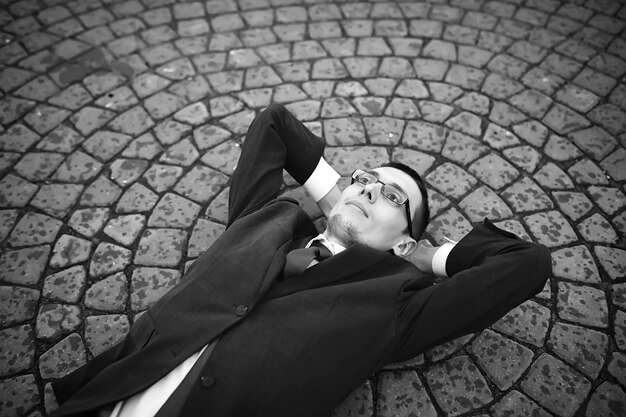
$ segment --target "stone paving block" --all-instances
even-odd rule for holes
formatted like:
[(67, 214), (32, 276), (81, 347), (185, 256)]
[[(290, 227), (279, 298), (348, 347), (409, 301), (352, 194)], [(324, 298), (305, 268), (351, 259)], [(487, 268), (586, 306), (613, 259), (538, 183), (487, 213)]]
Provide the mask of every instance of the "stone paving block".
[(459, 204), (460, 208), (462, 208), (471, 222), (480, 222), (486, 217), (487, 217), (493, 220), (498, 220), (512, 216), (512, 213), (510, 209), (498, 195), (488, 188), (483, 186), (474, 191), (462, 200)]
[(530, 146), (520, 146), (512, 148), (505, 149), (502, 154), (511, 162), (528, 173), (534, 172), (542, 157), (540, 153)]
[(603, 169), (605, 169), (612, 178), (617, 181), (622, 181), (626, 178), (626, 174), (623, 169), (624, 163), (626, 160), (626, 150), (622, 148), (618, 148), (601, 162), (600, 165)]
[[(35, 106), (35, 102), (30, 101), (12, 97), (8, 96), (9, 97), (3, 97), (0, 101), (0, 123), (7, 125), (13, 122), (22, 116), (27, 112), (33, 107)], [(35, 118), (34, 114), (31, 118)]]
[(537, 171), (532, 177), (542, 186), (549, 189), (568, 189), (573, 188), (573, 183), (571, 178), (560, 168), (555, 164), (551, 162), (548, 162)]
[[(121, 188), (105, 177), (104, 176), (100, 176), (89, 185), (82, 194), (79, 204), (86, 206), (106, 206), (116, 202), (122, 192)], [(84, 220), (90, 220), (89, 218)]]
[(598, 375), (604, 364), (606, 352), (608, 346), (609, 340), (608, 336), (600, 332), (583, 327), (559, 322), (556, 322), (553, 327), (548, 341), (548, 345), (559, 357), (573, 366), (589, 378), (595, 379)]
[(451, 208), (446, 210), (435, 218), (430, 222), (427, 231), (435, 240), (440, 246), (447, 241), (446, 237), (457, 241), (459, 240), (472, 229), (471, 223), (455, 208)]
[(94, 277), (98, 277), (114, 273), (123, 270), (130, 262), (132, 252), (129, 250), (119, 246), (106, 242), (101, 242), (97, 247), (93, 255), (92, 255), (89, 267), (89, 274)]
[(425, 353), (426, 357), (432, 362), (438, 362), (446, 358), (463, 349), (472, 338), (475, 334), (471, 333), (470, 334), (456, 338), (450, 341), (441, 344), (429, 350)]
[(18, 214), (17, 210), (0, 210), (0, 242), (4, 240), (8, 236), (14, 225)]
[(490, 102), (488, 97), (484, 95), (474, 92), (464, 93), (464, 95), (453, 102), (460, 107), (473, 113), (478, 114), (485, 115), (489, 113), (489, 104)]
[(402, 144), (409, 147), (413, 147), (423, 151), (437, 152), (441, 151), (449, 130), (444, 127), (429, 123), (418, 121), (410, 121), (407, 124), (402, 137)]
[(530, 399), (516, 390), (512, 390), (490, 409), (494, 417), (502, 417), (515, 415), (519, 415), (541, 417), (549, 417), (550, 415)]
[[(40, 400), (39, 391), (36, 381), (35, 376), (31, 374), (27, 374), (6, 379), (0, 382), (0, 405), (7, 415), (14, 416), (24, 415), (39, 404)], [(36, 412), (32, 414), (30, 415), (36, 415)]]
[(131, 309), (136, 312), (144, 310), (148, 308), (156, 302), (180, 281), (180, 274), (178, 271), (171, 269), (140, 267), (134, 270), (132, 278), (130, 299), (131, 301)]
[(586, 127), (591, 123), (585, 117), (559, 104), (554, 104), (542, 120), (544, 124), (553, 129), (559, 134), (563, 135)]
[(79, 150), (78, 150), (70, 154), (60, 166), (54, 174), (52, 178), (67, 182), (73, 182), (84, 183), (97, 175), (103, 167), (102, 163), (93, 158), (89, 155)]
[(607, 103), (598, 106), (591, 111), (588, 115), (591, 120), (597, 123), (614, 135), (621, 133), (626, 129), (626, 113), (612, 104)]
[[(399, 78), (414, 78), (414, 72), (413, 67), (411, 63), (408, 59), (401, 57), (384, 57), (381, 62), (381, 64), (378, 71), (378, 75), (382, 77)], [(332, 77), (335, 78), (340, 78), (338, 77)]]
[(519, 175), (519, 171), (516, 169), (508, 162), (494, 153), (491, 153), (473, 163), (469, 168), (469, 172), (473, 174), (479, 179), (494, 189), (499, 189), (514, 181)]
[(603, 129), (596, 126), (572, 133), (569, 136), (581, 149), (592, 156), (596, 160), (601, 160), (607, 156), (615, 147), (617, 143), (616, 139)]
[[(127, 110), (109, 123), (109, 126), (112, 130), (135, 136), (144, 132), (155, 125), (155, 123), (141, 106), (136, 106)], [(127, 142), (122, 145), (125, 147)]]
[(388, 104), (384, 114), (387, 116), (389, 116), (406, 119), (414, 119), (420, 116), (420, 112), (413, 100), (405, 98), (393, 98)]
[(543, 346), (548, 330), (551, 318), (551, 314), (549, 309), (533, 301), (526, 301), (509, 312), (491, 327), (496, 330), (505, 334), (519, 341), (531, 344), (538, 347)]
[(626, 348), (626, 313), (622, 312), (621, 310), (617, 310), (614, 319), (613, 324), (615, 335), (615, 341), (618, 349), (623, 350)]
[(569, 279), (580, 282), (595, 284), (600, 284), (601, 282), (598, 269), (589, 250), (584, 246), (581, 245), (562, 249), (552, 252), (552, 263), (553, 273), (555, 276)]
[(458, 198), (466, 194), (477, 182), (476, 178), (469, 174), (464, 170), (453, 164), (449, 163), (444, 163), (427, 175), (425, 179), (429, 184), (443, 193)]
[(9, 174), (0, 181), (0, 204), (4, 207), (24, 207), (36, 192), (37, 192), (38, 186), (11, 174)]
[(624, 414), (626, 411), (626, 395), (623, 390), (617, 385), (610, 382), (605, 382), (595, 390), (587, 407), (586, 411), (587, 415), (601, 415), (609, 417), (617, 417)]
[(222, 233), (226, 229), (223, 225), (204, 219), (199, 219), (195, 225), (190, 238), (187, 250), (187, 256), (193, 258), (198, 257), (208, 249)]
[(447, 72), (449, 66), (448, 62), (442, 60), (419, 58), (415, 58), (413, 62), (414, 69), (418, 79), (423, 80), (427, 80), (438, 81), (442, 80)]
[(124, 187), (136, 181), (147, 168), (149, 164), (146, 160), (128, 159), (121, 159), (121, 158), (113, 161), (110, 166), (111, 173), (109, 177), (122, 187)]
[(384, 372), (379, 376), (378, 393), (379, 391), (378, 413), (382, 416), (409, 416), (413, 415), (428, 416), (436, 416), (437, 413), (423, 385), (415, 371), (399, 371), (395, 372)]
[(57, 234), (61, 227), (62, 222), (58, 220), (42, 214), (31, 212), (27, 212), (18, 222), (14, 228), (9, 238), (9, 243), (15, 246), (31, 246), (46, 243), (50, 243), (55, 239)]
[(184, 228), (192, 225), (200, 210), (198, 205), (175, 194), (167, 193), (160, 199), (148, 221), (148, 226), (155, 227), (180, 227)]
[(450, 42), (433, 39), (425, 45), (422, 51), (422, 56), (426, 58), (430, 58), (447, 61), (456, 61), (457, 56), (456, 52), (456, 48), (454, 44)]
[(465, 111), (454, 116), (446, 121), (445, 125), (453, 129), (472, 136), (480, 136), (481, 132), (481, 119), (477, 116), (469, 112)]
[(75, 266), (50, 275), (45, 278), (42, 291), (42, 295), (48, 300), (68, 303), (77, 303), (80, 299), (84, 290), (86, 279), (86, 271), (84, 266)]
[(507, 127), (521, 122), (526, 120), (527, 118), (524, 114), (515, 108), (503, 102), (495, 102), (492, 107), (491, 111), (489, 115), (489, 120), (501, 126)]
[(125, 308), (128, 297), (127, 280), (124, 272), (119, 272), (93, 284), (85, 293), (85, 307), (110, 312), (122, 312)]
[(342, 176), (349, 177), (352, 173), (355, 166), (359, 166), (363, 169), (370, 169), (378, 167), (388, 161), (388, 155), (379, 147), (361, 146), (363, 147), (351, 147), (340, 147), (326, 148), (324, 157)]
[(520, 142), (516, 135), (509, 131), (495, 124), (490, 123), (487, 128), (484, 134), (483, 141), (487, 143), (491, 148), (500, 149), (511, 146), (519, 144)]
[(149, 185), (156, 191), (160, 193), (168, 189), (176, 183), (178, 179), (183, 173), (183, 169), (180, 167), (165, 165), (154, 164), (144, 173), (144, 177)]
[(159, 124), (154, 128), (154, 133), (161, 144), (166, 145), (171, 145), (179, 142), (181, 138), (191, 131), (192, 127), (184, 123), (169, 119), (167, 119)]
[[(531, 89), (527, 89), (509, 98), (508, 102), (516, 108), (533, 117), (533, 118), (540, 119), (543, 117), (550, 106), (553, 100), (549, 97), (541, 93)], [(569, 101), (566, 104), (572, 105)]]
[(618, 240), (618, 235), (611, 225), (604, 217), (597, 213), (596, 213), (578, 224), (578, 229), (583, 239), (590, 242), (611, 243), (616, 243)]
[(553, 94), (565, 81), (563, 78), (539, 67), (536, 67), (527, 72), (522, 78), (521, 81), (528, 87), (537, 89), (537, 90), (549, 95)]
[(108, 315), (90, 316), (85, 319), (85, 341), (89, 350), (94, 356), (103, 352), (121, 341), (129, 331), (130, 325), (127, 315)]
[(486, 153), (487, 153), (489, 148), (482, 144), (477, 140), (459, 132), (452, 130), (449, 133), (442, 152), (443, 156), (463, 165), (467, 165)]
[(191, 171), (181, 179), (175, 187), (175, 191), (195, 201), (203, 203), (207, 201), (219, 192), (228, 180), (228, 177), (217, 171), (207, 167), (198, 166), (191, 169)]
[(161, 91), (148, 98), (144, 101), (144, 105), (151, 117), (158, 120), (170, 115), (184, 107), (186, 103), (180, 98), (173, 94)]
[(144, 212), (152, 209), (158, 200), (158, 196), (148, 188), (138, 183), (133, 183), (124, 193), (119, 200), (116, 206), (116, 212), (119, 213)]
[[(533, 120), (529, 120), (513, 126), (513, 131), (521, 138), (530, 144), (538, 147), (544, 144), (548, 135), (548, 129), (540, 123)], [(562, 158), (568, 159), (568, 154), (565, 150), (559, 149), (557, 152), (556, 145), (549, 142), (544, 149), (544, 152), (554, 159), (558, 160), (562, 160)], [(574, 145), (568, 144), (574, 150), (570, 153), (580, 152)], [(553, 134), (550, 138), (561, 138)]]
[(66, 153), (72, 152), (85, 138), (73, 129), (65, 125), (61, 125), (52, 131), (41, 140), (37, 145), (37, 149), (48, 151)]
[(611, 356), (611, 360), (607, 368), (610, 374), (617, 378), (617, 379), (623, 386), (626, 379), (626, 355), (622, 354), (618, 352), (614, 352)]
[(356, 110), (347, 99), (340, 97), (335, 98), (331, 98), (324, 100), (321, 111), (321, 117), (326, 118), (345, 117), (357, 114)]
[(0, 135), (0, 149), (7, 151), (15, 151), (24, 152), (33, 144), (40, 140), (39, 135), (22, 124), (16, 123)]
[(448, 105), (431, 101), (419, 101), (419, 109), (422, 114), (425, 121), (432, 122), (441, 123), (448, 119), (449, 116), (453, 113), (454, 109), (453, 107)]
[(146, 229), (139, 242), (137, 250), (135, 254), (134, 263), (138, 265), (155, 266), (175, 266), (179, 264), (182, 258), (183, 250), (187, 242), (187, 232), (174, 229)]
[(71, 114), (68, 110), (60, 109), (56, 107), (44, 105), (40, 105), (36, 107), (24, 117), (24, 120), (30, 124), (37, 133), (43, 134), (48, 132), (57, 126)]
[(587, 395), (591, 388), (591, 384), (580, 374), (562, 362), (550, 355), (544, 353), (534, 362), (522, 385), (524, 392), (551, 411), (562, 417), (573, 415)]
[(50, 261), (50, 266), (57, 268), (60, 267), (64, 267), (88, 260), (91, 250), (91, 242), (71, 235), (63, 234), (57, 241), (52, 252), (52, 257)]
[(0, 286), (0, 312), (0, 325), (4, 327), (23, 322), (32, 318), (35, 316), (40, 294), (39, 290), (16, 286), (3, 286)]
[(585, 158), (578, 161), (568, 169), (568, 172), (574, 181), (579, 184), (608, 184), (607, 176), (604, 173), (597, 165), (590, 160)]
[(220, 120), (222, 124), (232, 132), (237, 135), (242, 135), (246, 133), (250, 124), (254, 120), (256, 113), (252, 110), (242, 110), (242, 111), (226, 117)]
[(433, 391), (435, 399), (441, 408), (449, 415), (459, 415), (480, 407), (492, 401), (493, 397), (484, 379), (476, 367), (467, 356), (460, 356), (433, 366), (426, 374), (428, 384)]
[(81, 134), (85, 136), (100, 128), (108, 122), (115, 116), (114, 112), (108, 110), (95, 108), (95, 107), (86, 106), (73, 115), (70, 120)]
[(578, 239), (572, 228), (565, 218), (558, 211), (549, 211), (526, 216), (524, 219), (534, 237), (541, 243), (549, 247), (561, 246), (578, 240)]
[(613, 281), (626, 275), (626, 251), (622, 249), (596, 245), (598, 246), (594, 246), (594, 251), (604, 270)]
[(435, 161), (435, 157), (421, 152), (410, 149), (405, 149), (397, 146), (393, 151), (391, 158), (392, 161), (396, 161), (404, 163), (411, 167), (422, 176), (428, 171)]
[(33, 247), (16, 250), (7, 250), (3, 252), (0, 258), (0, 270), (2, 270), (2, 281), (23, 285), (30, 285), (37, 284), (46, 266), (51, 248), (47, 245)]
[(30, 203), (33, 207), (38, 208), (48, 214), (58, 218), (62, 218), (66, 216), (83, 191), (84, 186), (76, 184), (43, 184), (33, 198)]
[(624, 62), (620, 59), (612, 55), (605, 53), (601, 53), (597, 55), (587, 63), (588, 66), (605, 74), (615, 78), (618, 78), (623, 75), (626, 70)]
[(434, 82), (428, 82), (427, 84), (431, 94), (432, 99), (436, 102), (451, 103), (463, 94), (463, 90), (456, 86), (444, 83)]
[(39, 365), (39, 369), (40, 373), (43, 378), (59, 378), (68, 374), (86, 363), (86, 352), (84, 344), (80, 336), (76, 333), (72, 333), (45, 352), (40, 356)]
[(0, 375), (6, 376), (27, 370), (31, 367), (34, 361), (35, 353), (35, 340), (33, 331), (31, 325), (23, 325), (19, 326), (0, 330), (0, 360)]
[(55, 340), (66, 334), (70, 333), (78, 327), (81, 323), (81, 310), (79, 306), (60, 304), (43, 304), (40, 308), (37, 316), (35, 332), (38, 339), (44, 339), (48, 341)]
[(136, 239), (138, 237), (146, 222), (145, 216), (138, 214), (129, 214), (131, 215), (119, 216), (109, 221), (103, 231), (105, 234), (123, 245), (128, 246), (132, 244)]
[(228, 140), (207, 151), (202, 157), (201, 162), (213, 168), (220, 170), (228, 175), (232, 175), (235, 170), (241, 154), (241, 146), (239, 142)]
[(560, 317), (580, 324), (601, 327), (608, 327), (608, 309), (604, 292), (600, 290), (587, 286), (581, 286), (562, 282), (558, 284), (559, 292), (557, 298), (557, 310)]
[(529, 349), (520, 344), (513, 341), (490, 330), (485, 330), (478, 336), (470, 346), (470, 350), (474, 355), (479, 366), (495, 383), (500, 390), (505, 390), (511, 387), (521, 376), (530, 365), (533, 358), (533, 352)]

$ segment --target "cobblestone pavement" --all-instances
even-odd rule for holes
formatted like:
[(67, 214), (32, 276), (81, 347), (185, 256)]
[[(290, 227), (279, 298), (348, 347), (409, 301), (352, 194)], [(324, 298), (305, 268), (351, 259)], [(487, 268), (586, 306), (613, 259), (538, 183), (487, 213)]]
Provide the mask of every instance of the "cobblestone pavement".
[[(461, 236), (485, 216), (528, 239), (545, 244), (552, 250), (553, 276), (542, 292), (484, 331), (438, 347), (406, 363), (391, 365), (365, 382), (336, 411), (337, 416), (447, 415), (626, 416), (626, 253), (625, 249), (626, 119), (626, 7), (616, 0), (560, 1), (556, 0), (345, 2), (297, 0), (217, 0), (176, 3), (172, 0), (0, 0), (0, 399), (0, 416), (45, 415), (57, 406), (48, 383), (90, 360), (124, 336), (134, 318), (180, 280), (184, 267), (208, 247), (224, 228), (229, 179), (239, 154), (242, 137), (254, 115), (271, 102), (283, 103), (328, 142), (327, 159), (347, 178), (353, 166), (371, 166), (393, 159), (413, 164), (425, 177), (432, 193), (433, 219), (426, 236), (434, 245)], [(305, 208), (317, 218), (321, 215), (288, 178), (285, 192), (303, 199)]]

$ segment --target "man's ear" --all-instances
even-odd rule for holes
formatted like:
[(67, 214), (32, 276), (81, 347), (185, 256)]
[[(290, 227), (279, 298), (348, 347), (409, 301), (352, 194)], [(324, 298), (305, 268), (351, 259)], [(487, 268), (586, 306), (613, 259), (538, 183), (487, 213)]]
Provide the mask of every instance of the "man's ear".
[(417, 242), (412, 238), (408, 236), (403, 236), (392, 248), (393, 252), (396, 256), (403, 257), (407, 257), (413, 253), (417, 247)]

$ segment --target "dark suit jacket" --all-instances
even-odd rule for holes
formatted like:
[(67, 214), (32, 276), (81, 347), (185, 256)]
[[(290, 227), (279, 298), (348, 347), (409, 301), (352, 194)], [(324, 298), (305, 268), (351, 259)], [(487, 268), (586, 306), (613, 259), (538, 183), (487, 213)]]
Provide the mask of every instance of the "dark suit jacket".
[[(422, 273), (406, 260), (357, 244), (305, 271), (302, 276), (288, 280), (280, 279), (287, 252), (318, 233), (309, 218), (294, 201), (274, 198), (280, 186), (284, 165), (301, 184), (311, 174), (324, 148), (299, 127), (281, 107), (272, 106), (252, 123), (231, 188), (230, 219), (226, 232), (194, 263), (181, 283), (158, 302), (133, 325), (127, 339), (52, 386), (62, 406), (57, 415), (91, 415), (93, 409), (119, 400), (145, 389), (215, 337), (221, 338), (201, 373), (212, 378), (213, 384), (196, 383), (180, 415), (237, 416), (327, 416), (350, 392), (386, 363), (408, 359), (442, 342), (484, 328), (542, 288), (550, 270), (550, 254), (544, 247), (525, 242), (487, 222), (478, 226), (453, 249), (446, 266), (451, 279), (433, 286), (433, 276)], [(263, 164), (246, 164), (247, 159), (258, 161), (261, 157)], [(302, 147), (306, 147), (307, 158), (299, 157)], [(290, 137), (305, 137), (288, 144)]]

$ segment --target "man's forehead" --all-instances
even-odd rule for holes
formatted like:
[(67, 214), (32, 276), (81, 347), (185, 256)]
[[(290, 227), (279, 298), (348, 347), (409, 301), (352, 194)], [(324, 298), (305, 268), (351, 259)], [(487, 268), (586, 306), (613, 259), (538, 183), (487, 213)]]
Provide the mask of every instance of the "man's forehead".
[(399, 169), (391, 167), (379, 167), (372, 170), (373, 173), (384, 183), (397, 186), (407, 193), (412, 193), (414, 192), (419, 194), (419, 189), (414, 179), (407, 173)]

